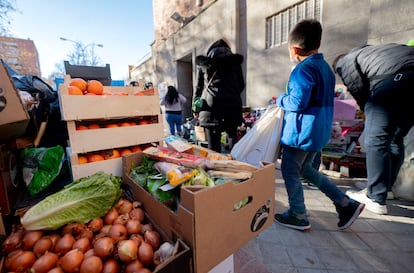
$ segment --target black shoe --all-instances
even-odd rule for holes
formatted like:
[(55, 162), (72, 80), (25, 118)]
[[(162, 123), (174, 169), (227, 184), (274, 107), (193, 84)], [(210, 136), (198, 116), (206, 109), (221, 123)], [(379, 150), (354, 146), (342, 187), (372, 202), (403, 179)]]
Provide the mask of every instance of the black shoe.
[(344, 207), (340, 206), (339, 204), (335, 204), (337, 212), (338, 212), (339, 219), (338, 226), (340, 229), (345, 229), (352, 225), (352, 224), (355, 220), (360, 214), (363, 210), (365, 206), (365, 204), (360, 203), (357, 201), (349, 198), (349, 202), (348, 206)]
[(311, 226), (307, 218), (306, 217), (303, 219), (299, 219), (294, 216), (290, 215), (291, 214), (287, 211), (282, 214), (275, 214), (274, 217), (275, 221), (281, 225), (287, 227), (303, 231), (310, 230)]

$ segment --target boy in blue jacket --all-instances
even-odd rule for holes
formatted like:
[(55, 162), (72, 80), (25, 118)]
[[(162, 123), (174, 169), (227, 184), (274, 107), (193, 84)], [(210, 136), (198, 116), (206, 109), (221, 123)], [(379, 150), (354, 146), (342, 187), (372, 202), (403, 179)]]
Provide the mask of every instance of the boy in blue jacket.
[(282, 94), (277, 97), (277, 105), (284, 110), (284, 122), (280, 142), (282, 146), (282, 160), (281, 169), (288, 196), (289, 210), (282, 214), (275, 214), (275, 221), (284, 226), (300, 230), (309, 230), (311, 226), (307, 216), (301, 180), (301, 176), (315, 185), (334, 202), (339, 218), (338, 227), (342, 229), (348, 228), (364, 209), (364, 205), (348, 197), (341, 191), (325, 176), (311, 166), (316, 154), (329, 142), (333, 115), (335, 76), (329, 65), (324, 59), (322, 54), (318, 53), (322, 35), (322, 26), (317, 20), (303, 20), (297, 24), (290, 33), (288, 42), (290, 58), (297, 65), (292, 71), (288, 82), (286, 94)]

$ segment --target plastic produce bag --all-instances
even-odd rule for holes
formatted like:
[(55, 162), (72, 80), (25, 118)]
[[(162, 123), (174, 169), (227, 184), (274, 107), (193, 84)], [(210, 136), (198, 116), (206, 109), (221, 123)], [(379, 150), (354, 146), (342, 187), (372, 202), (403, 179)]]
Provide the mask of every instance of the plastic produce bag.
[(34, 196), (48, 187), (60, 173), (64, 159), (64, 149), (59, 145), (49, 148), (26, 148), (21, 151), (22, 171), (23, 179), (31, 196)]
[(279, 148), (279, 145), (283, 122), (283, 109), (274, 105), (270, 105), (262, 115), (260, 119), (256, 121), (252, 128), (236, 143), (231, 151), (231, 155), (234, 159), (251, 164), (257, 167), (260, 167), (260, 161), (269, 162), (275, 162)]

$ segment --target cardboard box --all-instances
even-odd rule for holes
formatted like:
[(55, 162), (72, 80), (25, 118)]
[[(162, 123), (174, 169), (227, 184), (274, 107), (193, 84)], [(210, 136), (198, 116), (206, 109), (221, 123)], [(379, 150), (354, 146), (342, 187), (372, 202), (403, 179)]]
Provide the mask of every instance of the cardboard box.
[(18, 175), (18, 163), (15, 155), (15, 151), (12, 150), (10, 146), (5, 144), (1, 144), (0, 147), (0, 213), (3, 215), (8, 215), (11, 213), (14, 206), (16, 202), (21, 188), (21, 184)]
[(203, 142), (207, 141), (206, 135), (205, 133), (205, 129), (203, 127), (199, 126), (195, 126), (194, 128), (195, 132), (195, 136), (197, 141)]
[[(154, 221), (172, 238), (181, 238), (192, 248), (194, 273), (204, 273), (212, 269), (240, 248), (266, 228), (273, 224), (273, 220), (275, 192), (275, 171), (273, 162), (254, 172), (252, 178), (237, 184), (227, 183), (210, 188), (200, 187), (180, 187), (180, 202), (176, 213), (155, 199), (143, 188), (133, 181), (129, 174), (131, 169), (141, 163), (144, 155), (143, 153), (135, 153), (123, 156), (123, 182), (130, 186), (133, 198), (141, 201), (146, 212), (152, 216)], [(233, 210), (234, 204), (247, 197), (250, 202), (238, 210)]]
[(5, 67), (0, 64), (0, 142), (4, 142), (8, 141), (13, 138), (18, 137), (24, 134), (27, 126), (30, 120), (30, 117), (23, 105), (19, 95)]

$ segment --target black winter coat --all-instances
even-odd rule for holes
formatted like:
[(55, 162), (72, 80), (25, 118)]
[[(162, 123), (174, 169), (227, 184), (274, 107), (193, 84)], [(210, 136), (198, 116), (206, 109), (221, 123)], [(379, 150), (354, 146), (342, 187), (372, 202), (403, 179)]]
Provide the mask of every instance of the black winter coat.
[(388, 75), (393, 75), (406, 68), (414, 68), (414, 47), (407, 46), (402, 44), (391, 43), (382, 45), (370, 45), (354, 48), (337, 62), (336, 67), (337, 72), (351, 94), (358, 103), (362, 111), (371, 91)]
[(243, 56), (239, 54), (233, 54), (225, 41), (220, 39), (213, 44), (207, 52), (207, 56), (202, 55), (196, 56), (196, 63), (198, 67), (197, 84), (194, 96), (194, 100), (200, 97), (204, 99), (203, 107), (199, 114), (200, 125), (204, 127), (208, 127), (220, 125), (233, 124), (238, 127), (242, 122), (242, 105), (241, 94), (245, 87), (245, 82), (243, 76), (241, 65), (243, 61)]

